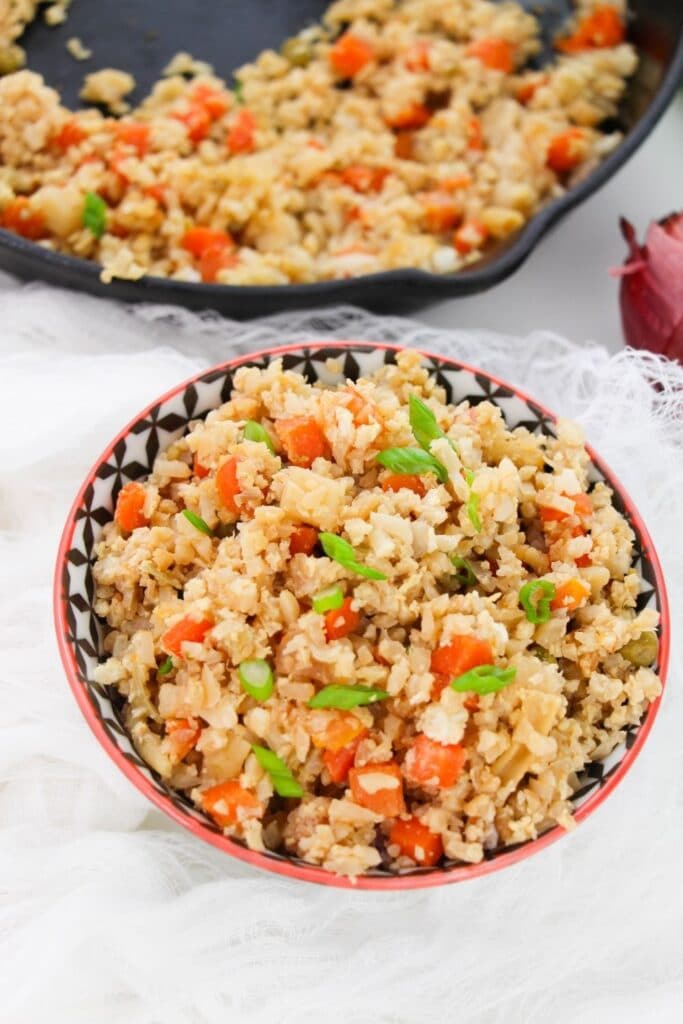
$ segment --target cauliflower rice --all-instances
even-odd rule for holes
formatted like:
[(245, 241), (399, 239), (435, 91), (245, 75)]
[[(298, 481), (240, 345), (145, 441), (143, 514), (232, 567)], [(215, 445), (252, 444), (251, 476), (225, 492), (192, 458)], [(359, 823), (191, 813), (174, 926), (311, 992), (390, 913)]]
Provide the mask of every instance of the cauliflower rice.
[[(539, 22), (518, 4), (468, 0), (340, 0), (329, 8), (321, 23), (239, 69), (233, 90), (186, 54), (170, 66), (188, 70), (162, 79), (136, 110), (120, 121), (92, 109), (69, 112), (37, 73), (19, 70), (0, 79), (0, 224), (49, 249), (100, 262), (103, 280), (154, 276), (237, 285), (288, 284), (349, 277), (405, 267), (452, 274), (519, 230), (539, 208), (561, 195), (615, 147), (621, 135), (601, 128), (615, 112), (638, 57), (626, 39), (624, 0), (579, 0), (577, 25), (559, 40), (557, 59), (541, 71), (529, 63), (539, 53)], [(125, 71), (110, 68), (90, 73), (81, 96), (121, 113), (134, 82)], [(36, 11), (36, 0), (4, 0), (10, 5), (0, 21), (0, 72), (20, 68), (15, 39)]]
[[(95, 608), (107, 624), (106, 659), (94, 678), (122, 694), (126, 724), (141, 756), (164, 779), (249, 849), (278, 851), (350, 877), (382, 866), (394, 871), (447, 862), (477, 863), (489, 852), (533, 838), (556, 823), (570, 829), (578, 772), (616, 747), (662, 689), (655, 671), (657, 612), (635, 610), (641, 581), (632, 564), (634, 534), (601, 482), (588, 490), (589, 458), (578, 426), (560, 420), (556, 438), (507, 429), (500, 410), (491, 403), (449, 405), (415, 352), (405, 351), (371, 378), (332, 387), (312, 384), (275, 361), (267, 369), (239, 368), (231, 398), (157, 456), (150, 478), (124, 487), (97, 549)], [(418, 451), (421, 472), (397, 473), (377, 460), (390, 449)], [(551, 602), (545, 611), (520, 599), (530, 585)], [(431, 440), (415, 429), (414, 406), (432, 423)], [(352, 548), (327, 557), (330, 536)]]

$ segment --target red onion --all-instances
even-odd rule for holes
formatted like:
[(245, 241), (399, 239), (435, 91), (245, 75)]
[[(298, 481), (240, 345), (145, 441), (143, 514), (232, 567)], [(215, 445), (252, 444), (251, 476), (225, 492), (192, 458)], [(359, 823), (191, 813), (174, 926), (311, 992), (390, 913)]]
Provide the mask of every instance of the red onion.
[(627, 343), (632, 347), (647, 349), (683, 362), (683, 213), (677, 213), (649, 226), (645, 245), (639, 245), (633, 226), (622, 217), (621, 228), (631, 253), (625, 264), (612, 273), (621, 277), (620, 301), (623, 329)]

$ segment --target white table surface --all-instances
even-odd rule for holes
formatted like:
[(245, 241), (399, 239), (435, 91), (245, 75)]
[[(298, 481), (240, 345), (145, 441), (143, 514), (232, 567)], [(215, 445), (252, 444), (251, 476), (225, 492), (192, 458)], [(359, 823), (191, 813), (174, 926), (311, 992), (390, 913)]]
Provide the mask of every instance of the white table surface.
[(519, 335), (546, 327), (578, 342), (589, 340), (602, 343), (612, 352), (623, 344), (618, 308), (618, 283), (608, 276), (608, 268), (621, 264), (626, 250), (618, 226), (620, 216), (626, 216), (643, 233), (650, 220), (683, 208), (683, 96), (681, 92), (651, 135), (625, 167), (594, 196), (567, 216), (537, 247), (521, 269), (496, 288), (470, 298), (447, 301), (420, 313), (420, 319), (439, 327), (486, 328)]

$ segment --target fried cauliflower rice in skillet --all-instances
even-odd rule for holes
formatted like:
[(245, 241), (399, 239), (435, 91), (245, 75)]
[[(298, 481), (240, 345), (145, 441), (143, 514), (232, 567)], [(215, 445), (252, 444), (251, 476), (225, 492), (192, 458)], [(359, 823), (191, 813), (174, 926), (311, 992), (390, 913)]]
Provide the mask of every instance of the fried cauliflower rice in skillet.
[(335, 873), (354, 876), (381, 865), (395, 871), (448, 861), (476, 863), (488, 852), (535, 837), (555, 824), (572, 828), (571, 796), (586, 763), (605, 758), (658, 695), (656, 611), (635, 612), (641, 580), (632, 567), (634, 534), (601, 482), (588, 489), (589, 459), (579, 427), (559, 420), (556, 438), (507, 429), (501, 411), (491, 403), (450, 405), (416, 352), (404, 351), (370, 378), (333, 386), (313, 385), (275, 361), (266, 369), (244, 367), (235, 371), (233, 396), (157, 457), (150, 478), (124, 486), (96, 551), (96, 612), (107, 621), (106, 661), (95, 670), (97, 682), (115, 687), (125, 699), (125, 720), (140, 754), (169, 785), (186, 794), (226, 832), (255, 850), (288, 853)]
[[(237, 87), (232, 89), (187, 56), (169, 65), (197, 75), (168, 74), (138, 108), (118, 120), (92, 108), (71, 113), (37, 74), (21, 69), (0, 79), (0, 225), (53, 250), (99, 262), (104, 281), (153, 275), (185, 281), (245, 285), (289, 284), (343, 278), (407, 267), (448, 274), (464, 268), (523, 227), (539, 208), (561, 195), (612, 151), (622, 136), (608, 127), (637, 63), (636, 51), (626, 40), (625, 0), (579, 0), (575, 19), (556, 41), (557, 58), (541, 70), (529, 63), (540, 53), (539, 21), (517, 4), (467, 0), (342, 0), (330, 6), (322, 22), (237, 70)], [(120, 113), (135, 82), (124, 70), (108, 68), (89, 74), (81, 97)], [(36, 0), (11, 0), (4, 21), (0, 11), (0, 68), (11, 69), (16, 35), (37, 10)]]

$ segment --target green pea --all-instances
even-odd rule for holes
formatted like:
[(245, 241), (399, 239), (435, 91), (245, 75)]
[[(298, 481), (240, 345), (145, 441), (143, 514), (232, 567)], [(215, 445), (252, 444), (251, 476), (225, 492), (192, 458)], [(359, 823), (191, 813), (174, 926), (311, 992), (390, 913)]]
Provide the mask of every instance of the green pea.
[(656, 633), (652, 631), (646, 631), (636, 638), (628, 642), (619, 652), (625, 659), (635, 666), (644, 667), (650, 667), (656, 660), (658, 652), (658, 639)]
[(311, 61), (313, 54), (309, 43), (299, 37), (293, 37), (286, 40), (281, 47), (281, 53), (284, 58), (288, 60), (291, 65), (297, 67), (307, 67)]

